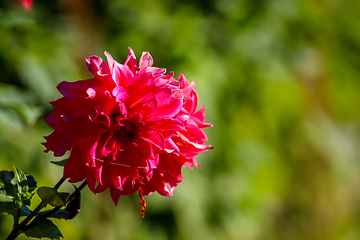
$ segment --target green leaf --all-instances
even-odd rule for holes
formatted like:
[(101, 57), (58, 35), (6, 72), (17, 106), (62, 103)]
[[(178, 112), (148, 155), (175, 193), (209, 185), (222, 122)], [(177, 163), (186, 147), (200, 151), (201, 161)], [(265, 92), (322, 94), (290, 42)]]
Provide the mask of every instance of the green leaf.
[(0, 193), (4, 195), (9, 195), (13, 197), (17, 197), (17, 194), (16, 187), (13, 183), (12, 180), (14, 176), (14, 172), (4, 171), (0, 171)]
[(14, 216), (16, 215), (16, 207), (15, 202), (0, 202), (0, 214), (6, 213)]
[(31, 204), (30, 197), (31, 199), (32, 195), (28, 196), (30, 195), (25, 195), (27, 196), (20, 198), (22, 199), (22, 203), (25, 205), (30, 206)]
[[(7, 183), (11, 183), (11, 181), (14, 177), (14, 172), (10, 171), (11, 172), (7, 171), (0, 171), (0, 183), (4, 184)], [(1, 188), (1, 184), (0, 186)]]
[(20, 193), (24, 192), (24, 193), (28, 192), (29, 189), (26, 175), (25, 173), (16, 167), (14, 167), (15, 171), (15, 175), (14, 179), (16, 180), (19, 185), (19, 191)]
[(12, 202), (14, 198), (13, 196), (10, 196), (3, 193), (0, 193), (0, 202)]
[[(18, 210), (18, 206), (16, 202), (0, 202), (0, 214), (9, 214), (14, 216), (16, 215)], [(20, 216), (26, 216), (30, 214), (31, 212), (31, 211), (28, 207), (23, 204), (22, 205), (20, 211)]]
[[(61, 209), (59, 209), (59, 210), (55, 212), (55, 213), (50, 216), (51, 218), (64, 219), (70, 219), (72, 212), (67, 210)], [(49, 211), (44, 211), (39, 213), (38, 216), (39, 217), (40, 217), (46, 214), (52, 210), (47, 210)]]
[(40, 238), (44, 237), (52, 239), (60, 239), (60, 237), (63, 237), (60, 231), (56, 225), (51, 221), (47, 219), (30, 229), (25, 232), (25, 235), (29, 237)]
[(37, 191), (37, 192), (39, 196), (42, 200), (45, 203), (55, 207), (58, 206), (65, 204), (66, 200), (69, 195), (69, 193), (62, 192), (62, 193), (57, 192), (54, 188), (46, 187), (40, 187)]
[(37, 187), (37, 183), (32, 175), (28, 174), (26, 174), (27, 182), (28, 182), (29, 192), (33, 192), (36, 188)]
[(14, 200), (23, 202), (26, 206), (31, 204), (30, 198), (31, 199), (34, 193), (32, 193), (36, 188), (37, 183), (33, 177), (29, 174), (26, 174), (18, 168), (14, 167), (15, 171), (0, 171), (0, 202), (9, 202)]
[(15, 198), (15, 199), (19, 199), (20, 197), (19, 193), (18, 193), (16, 185), (14, 185), (11, 183), (5, 183), (5, 188), (6, 194)]
[(20, 196), (19, 195), (16, 184), (16, 181), (14, 181), (14, 176), (15, 176), (14, 172), (10, 171), (1, 171), (0, 174), (0, 192), (5, 195), (11, 196), (16, 199), (19, 199)]
[(60, 161), (51, 161), (51, 163), (52, 163), (59, 166), (64, 166), (65, 164), (69, 159), (69, 158), (65, 159), (64, 159)]

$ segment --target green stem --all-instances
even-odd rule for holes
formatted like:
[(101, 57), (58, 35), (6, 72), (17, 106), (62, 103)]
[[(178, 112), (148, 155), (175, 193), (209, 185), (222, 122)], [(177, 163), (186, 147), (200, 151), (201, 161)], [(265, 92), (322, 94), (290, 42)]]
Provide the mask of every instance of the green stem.
[(16, 213), (14, 217), (14, 223), (13, 228), (17, 228), (19, 224), (19, 220), (21, 212), (22, 202), (15, 202), (15, 204), (16, 204), (18, 208)]
[(58, 183), (54, 186), (54, 189), (58, 190), (58, 189), (62, 184), (65, 180), (64, 178), (61, 178)]

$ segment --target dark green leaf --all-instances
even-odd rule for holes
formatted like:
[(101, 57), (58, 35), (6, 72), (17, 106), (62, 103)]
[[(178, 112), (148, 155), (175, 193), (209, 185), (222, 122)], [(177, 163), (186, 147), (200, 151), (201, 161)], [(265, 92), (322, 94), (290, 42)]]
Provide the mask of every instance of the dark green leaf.
[(71, 219), (75, 217), (80, 211), (81, 203), (81, 194), (79, 191), (78, 193), (67, 205), (65, 209), (71, 213), (66, 219)]
[(70, 194), (71, 193), (64, 192), (60, 192), (56, 195), (65, 203)]
[(14, 172), (10, 171), (11, 172), (7, 171), (0, 171), (0, 183), (4, 183), (3, 184), (7, 183), (11, 183), (11, 181), (14, 177)]
[(31, 192), (35, 190), (37, 186), (37, 183), (32, 175), (28, 174), (26, 174), (27, 182), (28, 182), (29, 192)]
[(52, 163), (59, 166), (64, 166), (65, 164), (69, 159), (68, 158), (60, 161), (51, 161), (51, 163)]
[(60, 237), (63, 237), (60, 231), (56, 225), (50, 221), (51, 220), (46, 219), (34, 227), (30, 229), (25, 232), (25, 235), (29, 237), (40, 238), (44, 237), (52, 239), (60, 239)]
[[(18, 210), (17, 203), (15, 202), (0, 202), (0, 214), (6, 213), (7, 214), (13, 215), (13, 216), (17, 214), (17, 208)], [(23, 204), (22, 203), (20, 214), (20, 216), (26, 216), (30, 214), (31, 212), (31, 211), (28, 207)]]
[(12, 180), (14, 177), (14, 172), (10, 171), (1, 171), (0, 174), (0, 193), (4, 195), (8, 195), (14, 197), (18, 197), (16, 187)]
[(16, 209), (15, 202), (0, 202), (0, 214), (6, 213), (14, 216), (16, 213)]
[(6, 195), (14, 197), (15, 199), (19, 199), (20, 197), (16, 183), (14, 185), (13, 181), (8, 182), (7, 180), (4, 184), (4, 189), (6, 193)]
[[(50, 216), (51, 218), (64, 219), (70, 219), (70, 218), (72, 214), (70, 211), (66, 210), (60, 209)], [(48, 211), (44, 211), (39, 213), (38, 216), (39, 217), (40, 217), (48, 213), (49, 212), (50, 212), (50, 210)]]
[(22, 198), (22, 201), (24, 205), (30, 206), (31, 205), (31, 201), (30, 200), (31, 196), (27, 197), (29, 198)]

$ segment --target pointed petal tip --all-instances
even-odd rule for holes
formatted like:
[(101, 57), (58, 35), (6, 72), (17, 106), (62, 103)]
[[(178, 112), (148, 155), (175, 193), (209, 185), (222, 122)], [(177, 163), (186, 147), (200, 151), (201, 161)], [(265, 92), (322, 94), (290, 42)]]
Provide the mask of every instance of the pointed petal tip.
[(114, 201), (115, 206), (117, 206), (119, 201), (119, 199), (121, 195), (121, 190), (118, 189), (114, 187), (110, 187), (110, 193), (113, 203)]
[(112, 58), (111, 54), (109, 52), (105, 51), (104, 50), (104, 55), (107, 57), (111, 57)]

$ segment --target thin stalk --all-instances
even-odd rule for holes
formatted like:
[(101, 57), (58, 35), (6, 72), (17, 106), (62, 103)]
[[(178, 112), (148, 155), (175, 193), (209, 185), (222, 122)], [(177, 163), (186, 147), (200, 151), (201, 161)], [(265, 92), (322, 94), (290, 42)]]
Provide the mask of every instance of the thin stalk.
[(18, 209), (14, 217), (14, 223), (13, 228), (17, 228), (19, 224), (19, 221), (21, 212), (22, 202), (17, 202), (14, 204), (18, 205), (18, 207), (17, 205)]
[(63, 182), (64, 184), (65, 179), (63, 178), (61, 178), (58, 183), (54, 186), (54, 189), (58, 190), (58, 189), (62, 184)]

